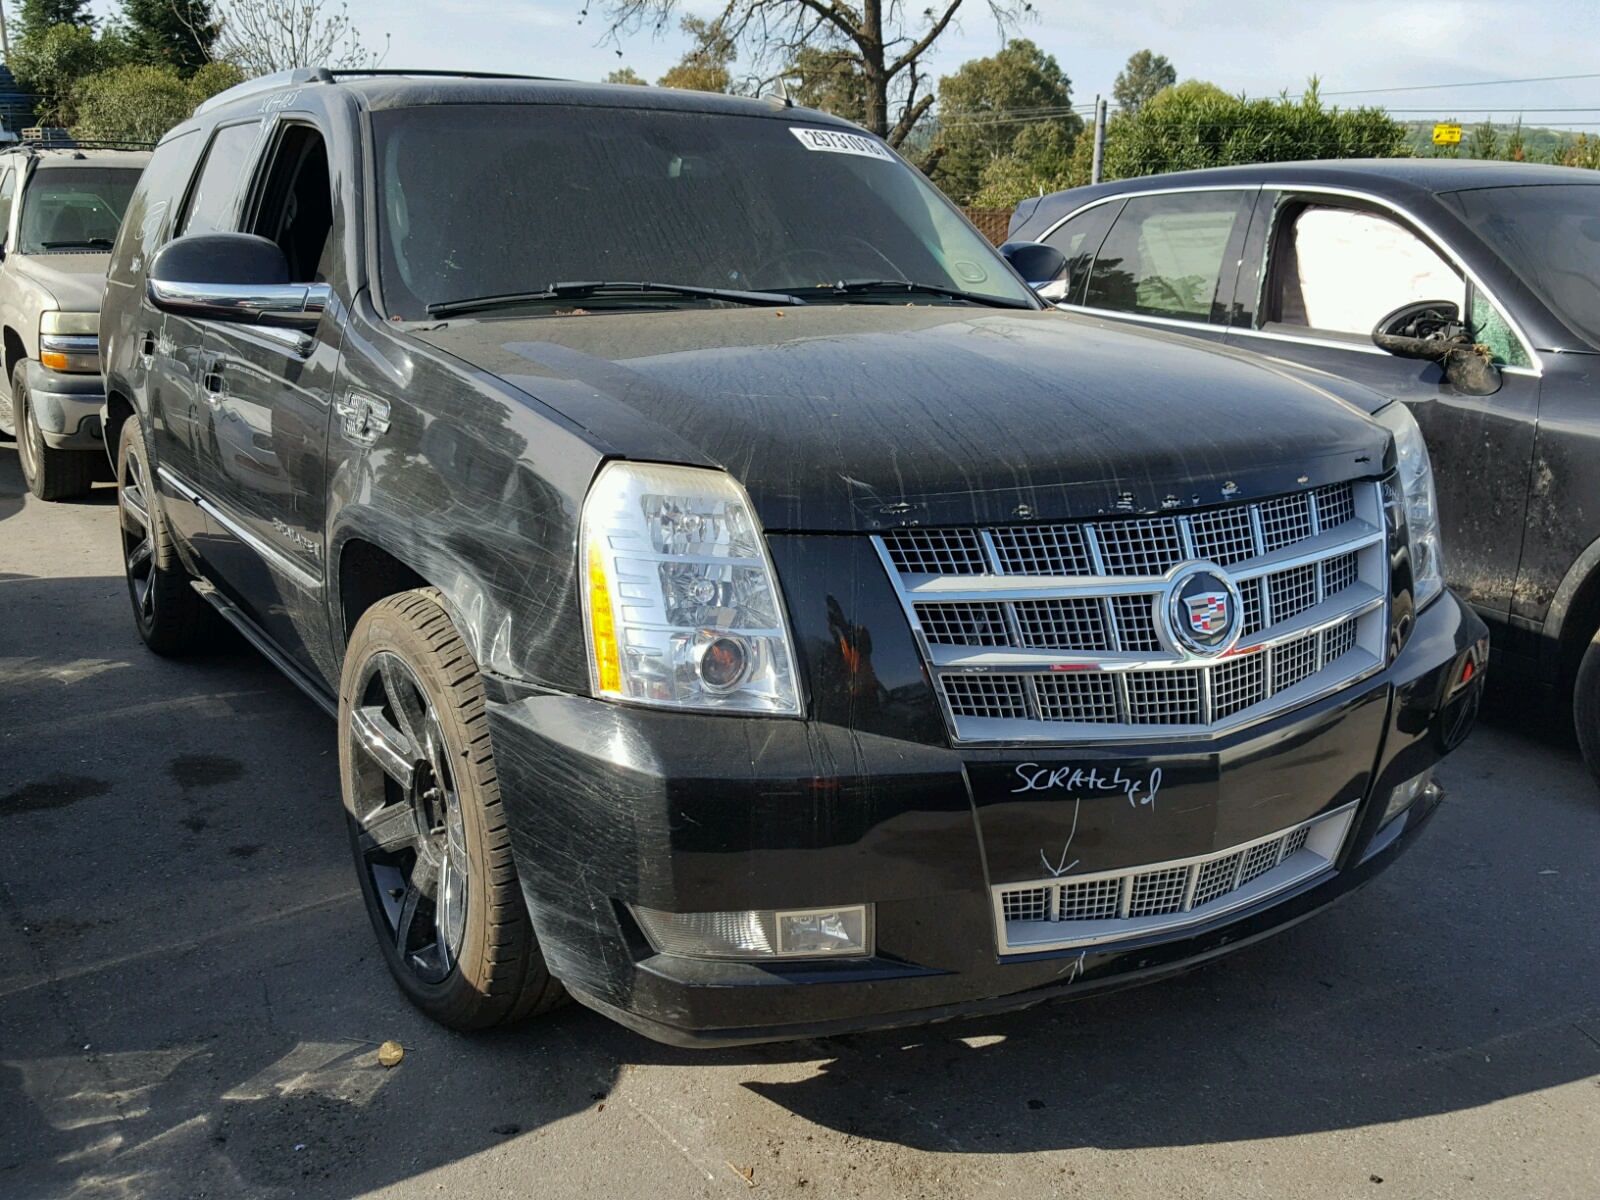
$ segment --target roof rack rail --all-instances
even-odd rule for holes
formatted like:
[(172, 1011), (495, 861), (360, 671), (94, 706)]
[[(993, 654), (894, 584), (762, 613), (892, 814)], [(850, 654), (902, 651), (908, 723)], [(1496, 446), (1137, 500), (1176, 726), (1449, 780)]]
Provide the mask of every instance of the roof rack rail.
[(528, 74), (438, 69), (375, 68), (333, 68), (328, 73), (334, 77), (405, 77), (409, 76), (426, 77), (547, 81), (566, 82), (556, 77), (538, 76)]
[(424, 77), (548, 81), (565, 82), (556, 78), (509, 73), (438, 69), (375, 68), (330, 68), (324, 66), (286, 70), (255, 78), (225, 90), (201, 103), (195, 110), (194, 116), (202, 115), (217, 108), (249, 96), (292, 87), (334, 82), (338, 78), (361, 77)]

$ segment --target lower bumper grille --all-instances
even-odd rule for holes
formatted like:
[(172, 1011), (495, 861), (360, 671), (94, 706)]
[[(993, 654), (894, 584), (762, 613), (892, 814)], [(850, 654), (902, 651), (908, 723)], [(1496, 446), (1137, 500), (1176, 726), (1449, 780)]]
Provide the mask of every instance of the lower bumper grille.
[(1091, 875), (995, 886), (993, 892), (1001, 954), (1063, 949), (1168, 932), (1199, 924), (1280, 893), (1331, 867), (1354, 819), (1353, 804), (1270, 836), (1204, 856)]

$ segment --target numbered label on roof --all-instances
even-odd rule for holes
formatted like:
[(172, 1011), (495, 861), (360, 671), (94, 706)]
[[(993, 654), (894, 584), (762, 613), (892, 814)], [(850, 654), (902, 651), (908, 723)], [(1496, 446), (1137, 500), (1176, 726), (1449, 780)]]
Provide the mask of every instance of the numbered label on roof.
[(882, 144), (869, 137), (836, 130), (791, 127), (791, 131), (808, 150), (849, 154), (893, 161), (893, 155)]

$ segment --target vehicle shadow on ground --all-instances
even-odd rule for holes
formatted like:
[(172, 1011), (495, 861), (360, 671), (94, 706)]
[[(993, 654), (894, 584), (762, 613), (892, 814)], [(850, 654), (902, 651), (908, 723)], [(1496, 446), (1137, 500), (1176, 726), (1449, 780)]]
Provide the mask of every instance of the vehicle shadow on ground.
[[(131, 632), (121, 578), (11, 578), (0, 585), (13, 621), (0, 667), (0, 842), (0, 1193), (351, 1197), (459, 1161), (628, 1092), (630, 1067), (707, 1068), (796, 1117), (844, 1134), (940, 1153), (1180, 1146), (1324, 1132), (1464, 1110), (1600, 1074), (1600, 957), (1592, 954), (1600, 893), (1590, 851), (1600, 833), (1600, 802), (1569, 745), (1499, 709), (1444, 772), (1451, 796), (1412, 852), (1362, 894), (1275, 939), (1182, 978), (1114, 995), (922, 1028), (712, 1052), (681, 1051), (649, 1042), (576, 1005), (522, 1028), (475, 1036), (446, 1033), (409, 1008), (387, 976), (358, 897), (344, 842), (331, 722), (255, 655), (241, 648), (192, 662), (154, 659)], [(375, 1046), (392, 1037), (407, 1048), (399, 1068), (380, 1067)], [(74, 637), (56, 637), (62, 613), (72, 614)]]

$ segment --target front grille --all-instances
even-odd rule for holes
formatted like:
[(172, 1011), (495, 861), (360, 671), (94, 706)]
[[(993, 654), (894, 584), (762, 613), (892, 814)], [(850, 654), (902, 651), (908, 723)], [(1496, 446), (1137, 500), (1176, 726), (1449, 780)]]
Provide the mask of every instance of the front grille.
[(1351, 804), (1269, 836), (1196, 858), (1100, 873), (1082, 878), (1065, 878), (998, 885), (993, 888), (1002, 954), (1083, 945), (1175, 929), (1206, 921), (1243, 903), (1255, 903), (1292, 887), (1333, 865), (1353, 821), (1356, 806)]
[[(1324, 681), (1329, 688), (1379, 666), (1385, 651), (1386, 537), (1378, 485), (1347, 482), (1262, 501), (1184, 514), (978, 529), (908, 529), (880, 535), (879, 546), (922, 642), (956, 737), (961, 740), (1061, 740), (1074, 723), (1093, 727), (1093, 736), (1135, 736), (1139, 730), (1179, 727), (1191, 733), (1255, 718), (1314, 695), (1298, 686), (1339, 663)], [(1169, 630), (1167, 581), (1175, 568), (1193, 560), (1225, 567), (1239, 589), (1243, 633), (1233, 655), (1212, 661), (1181, 651)]]
[(990, 568), (976, 533), (969, 530), (916, 530), (884, 534), (884, 545), (896, 570), (904, 574), (977, 575), (986, 573)]
[(999, 719), (1025, 719), (1029, 714), (1023, 677), (1014, 675), (974, 675), (946, 677), (942, 682), (946, 698), (955, 715)]
[(1119, 719), (1115, 681), (1105, 671), (1084, 671), (1037, 676), (1034, 684), (1041, 720), (1067, 722), (1114, 722)]
[(1066, 576), (1092, 573), (1092, 561), (1088, 551), (1083, 527), (1074, 525), (1000, 528), (993, 531), (993, 542), (1001, 572), (1010, 575), (1033, 575)]
[(1095, 598), (1068, 598), (1059, 600), (1019, 601), (1013, 605), (1022, 646), (1033, 649), (1107, 651), (1112, 648), (1102, 604)]

